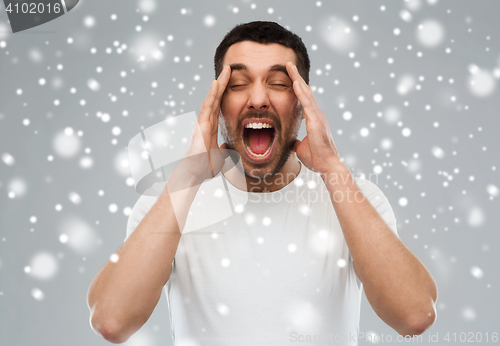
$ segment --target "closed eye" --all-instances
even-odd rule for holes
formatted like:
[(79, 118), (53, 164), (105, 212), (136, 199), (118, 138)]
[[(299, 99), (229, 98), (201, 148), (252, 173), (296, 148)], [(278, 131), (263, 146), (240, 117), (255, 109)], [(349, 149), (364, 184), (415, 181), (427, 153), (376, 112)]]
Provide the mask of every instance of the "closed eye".
[[(290, 86), (287, 85), (285, 84), (271, 84), (269, 85), (281, 87), (285, 88)], [(230, 88), (234, 88), (246, 86), (246, 84), (238, 84), (230, 86)]]
[(289, 86), (285, 84), (272, 84), (270, 85), (282, 88), (288, 88)]

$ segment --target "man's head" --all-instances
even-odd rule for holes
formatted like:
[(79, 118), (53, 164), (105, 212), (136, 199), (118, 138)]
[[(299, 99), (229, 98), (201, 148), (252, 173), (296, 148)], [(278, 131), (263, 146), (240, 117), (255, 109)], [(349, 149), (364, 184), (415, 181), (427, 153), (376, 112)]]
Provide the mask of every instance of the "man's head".
[(307, 50), (300, 38), (274, 22), (252, 22), (237, 26), (227, 34), (217, 49), (214, 60), (217, 78), (225, 65), (231, 66), (231, 76), (221, 102), (220, 122), (222, 133), (229, 147), (240, 153), (246, 176), (258, 179), (279, 173), (288, 159), (299, 128), (302, 116), (302, 109), (294, 92), (292, 82), (288, 75), (285, 65), (289, 60), (297, 65), (299, 72), (307, 83), (310, 66)]
[(285, 28), (274, 22), (264, 21), (256, 21), (238, 25), (228, 32), (217, 48), (214, 58), (215, 78), (217, 79), (222, 71), (224, 58), (227, 51), (233, 44), (244, 41), (249, 41), (264, 44), (276, 43), (293, 50), (296, 57), (296, 64), (300, 74), (307, 84), (309, 83), (310, 62), (306, 48), (300, 37)]

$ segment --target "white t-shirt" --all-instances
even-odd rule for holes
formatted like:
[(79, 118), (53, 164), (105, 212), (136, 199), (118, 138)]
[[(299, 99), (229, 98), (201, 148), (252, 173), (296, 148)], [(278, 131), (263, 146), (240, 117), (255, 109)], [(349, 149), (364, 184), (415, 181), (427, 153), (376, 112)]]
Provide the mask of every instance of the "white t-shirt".
[[(267, 193), (247, 193), (227, 183), (234, 204), (249, 199), (243, 208), (237, 208), (233, 216), (199, 231), (183, 233), (174, 259), (172, 273), (165, 287), (171, 322), (171, 330), (176, 346), (225, 346), (288, 345), (311, 341), (315, 345), (357, 345), (355, 336), (359, 330), (360, 304), (363, 287), (354, 270), (351, 256), (325, 185), (320, 176), (302, 165), (301, 171), (294, 181), (278, 191)], [(387, 198), (373, 182), (355, 177), (358, 186), (395, 234), (397, 234), (395, 216)], [(141, 196), (130, 214), (127, 227), (127, 237), (131, 234), (159, 197)], [(201, 193), (203, 184), (192, 203), (207, 203), (206, 196)]]

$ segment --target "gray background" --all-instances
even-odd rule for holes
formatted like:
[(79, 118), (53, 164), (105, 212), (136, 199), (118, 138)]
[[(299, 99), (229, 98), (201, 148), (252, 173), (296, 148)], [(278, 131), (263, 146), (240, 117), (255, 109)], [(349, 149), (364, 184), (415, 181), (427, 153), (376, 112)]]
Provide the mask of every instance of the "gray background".
[[(93, 276), (123, 243), (128, 212), (137, 199), (126, 162), (127, 141), (144, 128), (162, 121), (166, 116), (198, 111), (213, 78), (213, 54), (223, 35), (238, 23), (256, 20), (279, 21), (303, 38), (312, 60), (311, 81), (318, 101), (329, 121), (339, 151), (354, 174), (380, 172), (375, 181), (388, 197), (397, 218), (399, 236), (429, 269), (438, 284), (437, 320), (420, 344), (429, 344), (427, 335), (439, 333), (441, 343), (447, 332), (484, 333), (500, 333), (499, 284), (499, 209), (498, 188), (499, 110), (500, 46), (499, 1), (428, 0), (394, 1), (323, 1), (319, 7), (316, 1), (194, 1), (173, 2), (151, 1), (80, 2), (72, 11), (50, 23), (12, 35), (3, 6), (0, 17), (0, 345), (107, 345), (90, 329), (86, 293)], [(167, 304), (163, 296), (149, 321), (126, 344), (130, 345), (171, 345)], [(379, 319), (363, 296), (360, 331), (398, 335)], [(437, 35), (431, 24), (424, 27), (421, 39), (418, 27), (427, 20), (433, 20), (444, 30), (442, 40), (429, 47)], [(400, 79), (407, 74), (414, 82), (413, 88), (399, 89)], [(335, 17), (331, 31), (321, 25)], [(338, 25), (350, 28), (350, 33), (336, 32)], [(373, 100), (375, 93), (383, 96), (381, 103)], [(343, 118), (346, 110), (352, 114), (350, 121)]]

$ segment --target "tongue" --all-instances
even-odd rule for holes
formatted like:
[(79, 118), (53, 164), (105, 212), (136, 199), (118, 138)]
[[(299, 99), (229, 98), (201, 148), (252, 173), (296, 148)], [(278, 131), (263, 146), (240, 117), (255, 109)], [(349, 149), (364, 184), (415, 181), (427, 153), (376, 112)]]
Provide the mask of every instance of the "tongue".
[(255, 130), (250, 128), (248, 131), (248, 143), (251, 150), (254, 154), (264, 154), (267, 150), (272, 140), (272, 134), (274, 130), (272, 129), (259, 129)]

